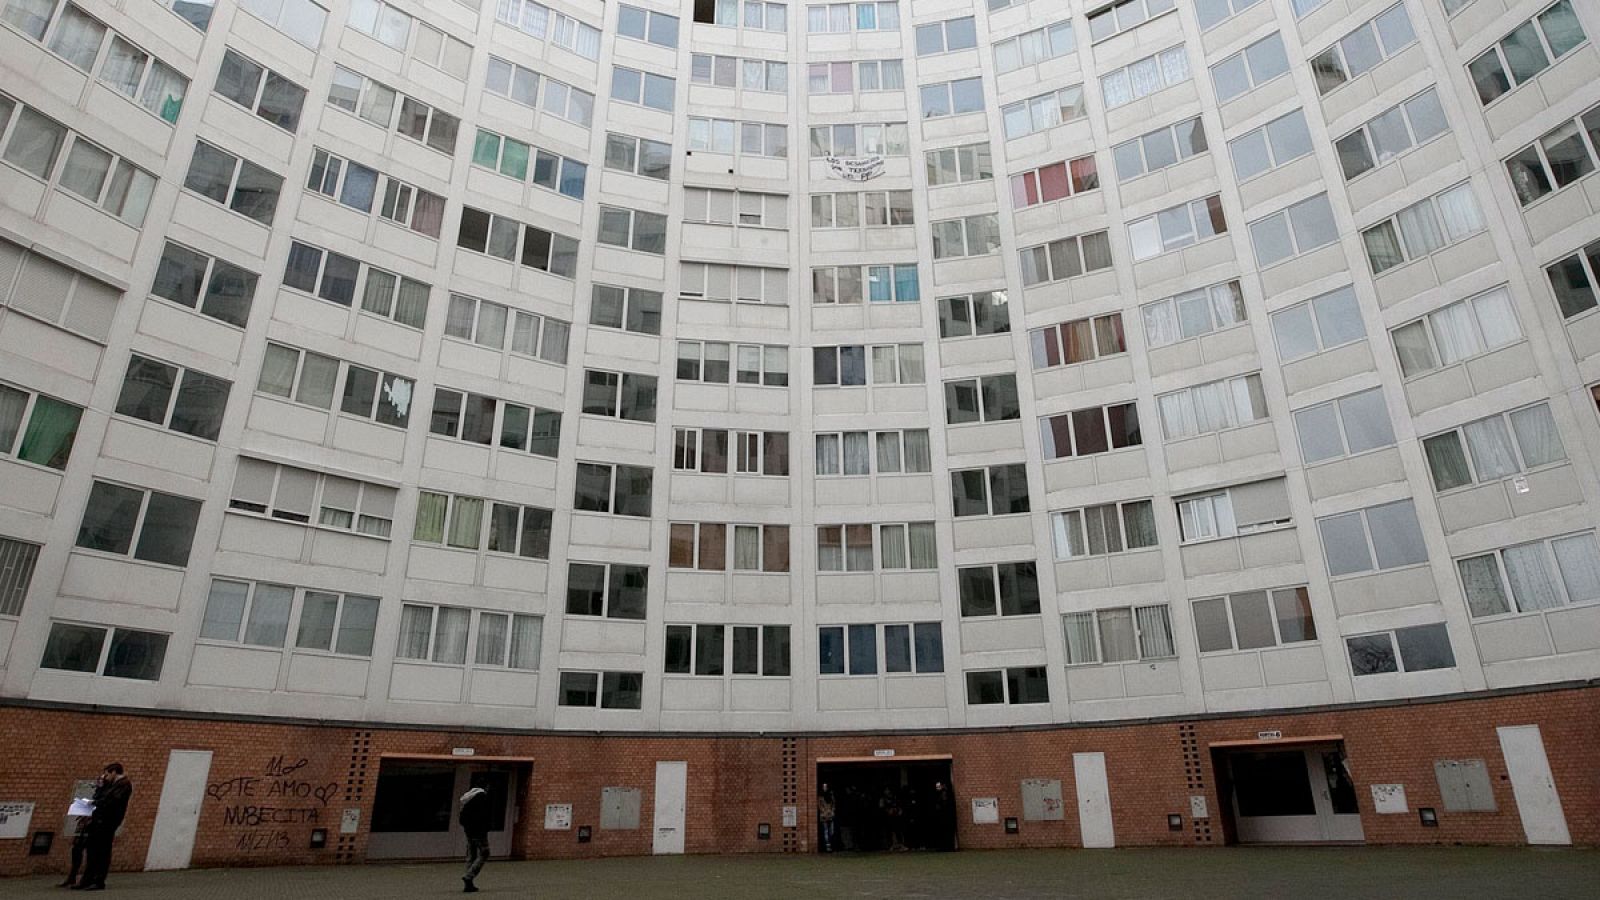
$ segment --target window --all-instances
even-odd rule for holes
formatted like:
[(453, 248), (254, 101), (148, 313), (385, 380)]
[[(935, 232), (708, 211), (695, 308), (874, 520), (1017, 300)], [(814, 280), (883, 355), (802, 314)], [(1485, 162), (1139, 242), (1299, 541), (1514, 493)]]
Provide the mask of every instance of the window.
[(695, 117), (690, 117), (688, 137), (690, 150), (732, 154), (737, 152), (743, 155), (777, 158), (787, 158), (787, 125)]
[(996, 214), (984, 214), (932, 223), (933, 255), (936, 260), (985, 255), (998, 252), (1000, 245), (998, 218)]
[[(744, 0), (744, 27), (748, 29), (780, 32), (785, 32), (788, 6), (786, 3), (762, 2), (758, 0)], [(696, 21), (703, 21), (699, 16), (699, 9), (704, 6), (715, 5), (714, 25), (734, 25), (734, 0), (704, 0), (696, 0)], [(787, 634), (785, 631), (784, 644), (785, 669), (787, 666)]]
[[(1195, 4), (1197, 18), (1203, 31), (1209, 29), (1255, 5), (1260, 0), (1198, 0)], [(1303, 14), (1302, 5), (1308, 4), (1319, 5), (1327, 0), (1291, 0), (1298, 14)]]
[(1469, 184), (1465, 182), (1403, 209), (1395, 217), (1363, 230), (1362, 237), (1372, 269), (1375, 275), (1443, 248), (1483, 229), (1484, 221)]
[(660, 292), (643, 289), (599, 284), (594, 284), (592, 290), (589, 324), (602, 327), (614, 328), (642, 334), (659, 335), (661, 326), (662, 296)]
[(436, 239), (440, 237), (445, 202), (443, 197), (402, 182), (391, 176), (385, 176), (385, 189), (379, 211), (381, 217), (425, 236)]
[(1570, 0), (1560, 0), (1532, 18), (1524, 22), (1468, 64), (1468, 71), (1476, 87), (1481, 102), (1486, 105), (1531, 79), (1567, 53), (1585, 42), (1587, 38)]
[(1010, 373), (944, 382), (944, 389), (947, 425), (1020, 419), (1020, 408), (1015, 375)]
[(773, 573), (789, 572), (789, 525), (772, 525), (673, 522), (670, 528), (668, 568), (722, 571), (730, 568), (728, 552), (728, 529), (733, 532), (731, 568), (735, 571), (759, 571)]
[(608, 131), (604, 157), (604, 164), (607, 169), (632, 173), (665, 181), (670, 178), (672, 149), (671, 144)]
[(212, 318), (242, 328), (247, 321), (258, 277), (255, 273), (168, 240), (164, 247), (151, 290), (154, 295), (197, 311)]
[(408, 43), (413, 23), (413, 17), (389, 4), (371, 0), (353, 0), (348, 26), (392, 48), (404, 51)]
[(1391, 335), (1404, 377), (1410, 377), (1427, 373), (1520, 341), (1522, 336), (1507, 290), (1503, 287), (1452, 304), (1394, 330)]
[(16, 460), (63, 470), (68, 462), (84, 408), (43, 395), (22, 390), (0, 383), (0, 457), (9, 456)]
[(916, 55), (920, 57), (976, 48), (977, 42), (975, 19), (971, 15), (932, 23), (917, 25), (915, 29), (915, 39)]
[(1235, 280), (1170, 296), (1141, 307), (1147, 344), (1151, 347), (1166, 346), (1225, 329), (1247, 321), (1247, 314), (1240, 283)]
[(1047, 244), (1021, 249), (1020, 254), (1023, 279), (1025, 286), (1063, 280), (1091, 272), (1112, 268), (1108, 234), (1102, 231), (1052, 241)]
[(874, 527), (869, 524), (825, 525), (817, 527), (817, 566), (819, 572), (838, 571), (872, 571), (874, 567)]
[(991, 515), (995, 516), (1025, 513), (1030, 510), (1026, 466), (1020, 463), (951, 471), (951, 475), (954, 515), (958, 517)]
[(818, 526), (818, 571), (873, 571), (874, 530), (878, 549), (877, 565), (883, 571), (908, 570), (931, 570), (937, 567), (936, 530), (931, 521), (872, 525)]
[(920, 86), (922, 118), (926, 119), (980, 112), (984, 107), (981, 78), (975, 77)]
[(376, 170), (333, 155), (318, 147), (315, 151), (306, 189), (322, 194), (343, 205), (365, 213), (371, 212), (380, 174)]
[(1317, 519), (1317, 523), (1330, 577), (1393, 569), (1427, 562), (1427, 552), (1412, 501), (1408, 499)]
[(1170, 623), (1168, 607), (1163, 605), (1112, 608), (1065, 614), (1063, 618), (1066, 664), (1083, 665), (1175, 658), (1177, 654)]
[(652, 470), (646, 467), (580, 462), (577, 467), (577, 477), (573, 507), (577, 510), (649, 518), (651, 509)]
[(1564, 122), (1512, 156), (1505, 163), (1520, 203), (1524, 206), (1587, 175), (1595, 170), (1597, 154), (1596, 142), (1600, 140), (1600, 107), (1595, 107), (1576, 119)]
[(472, 664), (477, 666), (534, 670), (538, 669), (542, 631), (542, 617), (499, 613), (454, 607), (405, 603), (402, 607), (396, 658), (454, 665), (466, 665), (469, 658), (469, 642), (473, 642)]
[(1592, 531), (1523, 543), (1456, 561), (1471, 616), (1477, 618), (1515, 612), (1527, 613), (1559, 608), (1563, 606), (1590, 602), (1600, 599), (1600, 551)]
[(40, 546), (36, 544), (0, 537), (0, 616), (19, 616), (22, 611), (37, 561)]
[(485, 445), (491, 444), (495, 433), (496, 406), (504, 407), (500, 422), (498, 443), (500, 447), (553, 458), (558, 455), (561, 431), (561, 412), (500, 401), (494, 398), (437, 387), (428, 430), (432, 433)]
[(563, 14), (555, 13), (552, 18), (551, 43), (591, 61), (598, 59), (601, 40), (599, 29)]
[(216, 93), (252, 112), (268, 122), (292, 133), (296, 131), (306, 95), (305, 89), (287, 78), (247, 58), (228, 47), (219, 70), (214, 89)]
[(1028, 561), (957, 568), (961, 617), (1036, 615), (1040, 612), (1039, 590), (1035, 562)]
[[(843, 192), (812, 194), (810, 198), (812, 228), (843, 228), (904, 226), (914, 224), (914, 214), (911, 191), (869, 191), (865, 192)], [(860, 272), (856, 267), (851, 267), (849, 271)]]
[[(119, 627), (113, 628), (58, 622), (52, 622), (40, 668), (98, 674), (105, 676), (158, 682), (162, 669), (169, 635)], [(112, 635), (107, 642), (107, 631)]]
[(341, 306), (349, 307), (353, 305), (356, 296), (361, 263), (353, 258), (312, 246), (299, 241), (292, 241), (282, 283), (284, 287), (305, 292)]
[(1136, 404), (1131, 402), (1091, 407), (1057, 415), (1045, 417), (1040, 420), (1043, 451), (1046, 460), (1091, 455), (1143, 444)]
[(275, 519), (338, 529), (381, 538), (390, 537), (397, 492), (395, 488), (241, 456), (235, 476), (228, 506), (229, 511), (265, 515)]
[(1292, 517), (1284, 481), (1282, 477), (1232, 486), (1220, 491), (1175, 498), (1180, 528), (1180, 540), (1186, 543), (1242, 535), (1290, 524)]
[(1032, 364), (1035, 370), (1086, 362), (1098, 358), (1127, 352), (1121, 312), (1070, 321), (1029, 331)]
[(550, 8), (531, 0), (501, 0), (496, 7), (496, 20), (512, 26), (535, 38), (545, 39), (549, 33)]
[(931, 473), (931, 458), (928, 431), (924, 429), (909, 429), (902, 431), (820, 433), (815, 436), (815, 456), (816, 474), (820, 476), (856, 476), (873, 474)]
[(1154, 55), (1143, 58), (1101, 77), (1102, 93), (1108, 109), (1119, 107), (1169, 87), (1189, 80), (1190, 74), (1185, 48), (1181, 44)]
[(1312, 150), (1312, 142), (1302, 109), (1296, 109), (1240, 136), (1228, 143), (1236, 177), (1243, 181), (1279, 167), (1310, 154)]
[(655, 422), (657, 377), (635, 373), (601, 371), (586, 368), (582, 399), (582, 411), (587, 414), (645, 422)]
[(163, 0), (162, 5), (168, 7), (181, 18), (204, 33), (208, 28), (216, 0)]
[(537, 670), (539, 666), (543, 620), (541, 616), (478, 611), (477, 616), (477, 641), (473, 661), (475, 666), (528, 670)]
[(1098, 42), (1119, 33), (1133, 28), (1149, 19), (1176, 8), (1174, 0), (1122, 0), (1118, 2), (1088, 13), (1091, 41)]
[(1546, 273), (1562, 315), (1569, 319), (1600, 305), (1600, 292), (1596, 286), (1600, 284), (1600, 241), (1596, 241), (1546, 267)]
[(954, 147), (925, 151), (925, 167), (929, 187), (973, 182), (993, 179), (993, 165), (991, 148), (987, 141)]
[(788, 226), (788, 196), (784, 194), (763, 193), (739, 190), (723, 190), (693, 187), (685, 187), (684, 221), (709, 224), (757, 227), (786, 230)]
[(329, 104), (355, 115), (386, 130), (394, 128), (398, 94), (394, 89), (347, 68), (336, 65), (327, 100)]
[(1219, 103), (1226, 103), (1289, 71), (1289, 65), (1280, 32), (1274, 33), (1255, 42), (1211, 67), (1211, 72)]
[[(1430, 88), (1385, 111), (1334, 142), (1344, 176), (1348, 180), (1389, 161), (1447, 131), (1449, 126), (1435, 89)], [(1522, 195), (1522, 185), (1517, 183), (1517, 171), (1513, 169), (1513, 183)]]
[[(436, 544), (459, 549), (482, 550), (540, 559), (549, 559), (553, 511), (544, 508), (486, 501), (481, 498), (446, 494), (424, 490), (419, 492), (417, 517), (412, 538), (414, 542)], [(486, 514), (488, 525), (483, 527)]]
[(843, 157), (866, 156), (904, 157), (908, 155), (907, 123), (900, 122), (811, 126), (809, 130), (810, 157), (814, 159), (835, 156)]
[(786, 347), (761, 345), (731, 345), (719, 342), (679, 341), (676, 373), (679, 380), (729, 384), (731, 359), (737, 358), (737, 384), (773, 386), (788, 386), (788, 363)]
[(1488, 483), (1568, 460), (1561, 437), (1547, 402), (1469, 422), (1458, 428), (1423, 439), (1423, 448), (1436, 490), (1441, 492), (1468, 485)]
[(788, 271), (784, 269), (743, 265), (739, 266), (683, 261), (680, 283), (680, 296), (686, 299), (727, 302), (756, 303), (770, 305), (787, 305), (788, 293)]
[(1010, 329), (1009, 303), (1006, 290), (996, 290), (941, 298), (937, 300), (941, 339), (1009, 333)]
[(104, 149), (89, 142), (80, 135), (73, 135), (72, 145), (56, 182), (57, 186), (137, 228), (142, 227), (156, 182), (155, 176)]
[(1390, 632), (1348, 637), (1345, 640), (1353, 674), (1357, 676), (1401, 672), (1411, 672), (1456, 667), (1446, 625), (1441, 623), (1400, 629)]
[[(764, 475), (786, 477), (789, 473), (788, 432), (732, 431), (733, 471), (738, 474)], [(676, 428), (674, 438), (674, 468), (678, 470), (720, 474), (728, 473), (728, 456), (730, 449), (730, 432), (722, 429)]]
[(1077, 48), (1071, 20), (1064, 19), (1044, 27), (1031, 30), (1011, 38), (993, 42), (996, 68), (1000, 75), (1074, 53)]
[(1002, 115), (1005, 139), (1009, 141), (1047, 130), (1061, 124), (1083, 118), (1087, 112), (1083, 97), (1082, 85), (1072, 85), (1064, 88), (1003, 106)]
[(1238, 650), (1251, 650), (1317, 640), (1317, 635), (1307, 589), (1303, 586), (1242, 592), (1230, 595), (1192, 601), (1198, 647), (1201, 653)]
[(188, 563), (201, 501), (160, 492), (95, 480), (77, 533), (76, 546), (161, 564), (182, 567)]
[(922, 384), (925, 380), (923, 344), (890, 344), (865, 347), (860, 345), (813, 347), (814, 385), (858, 386), (867, 384), (867, 360), (870, 352), (870, 381), (871, 385)]
[(1014, 206), (1019, 209), (1050, 202), (1097, 189), (1100, 184), (1094, 156), (1089, 155), (1068, 161), (1059, 162), (1013, 176), (1010, 181)]
[(1324, 94), (1363, 74), (1415, 41), (1415, 33), (1403, 4), (1397, 4), (1365, 23), (1310, 60), (1313, 76), (1320, 93)]
[(675, 78), (614, 65), (610, 95), (612, 99), (636, 105), (641, 105), (667, 112), (674, 110)]
[(509, 261), (519, 261), (524, 266), (566, 278), (575, 277), (578, 241), (563, 235), (519, 223), (506, 217), (464, 206), (458, 234), (457, 246)]
[(1119, 182), (1125, 182), (1142, 175), (1169, 167), (1208, 151), (1208, 143), (1201, 120), (1195, 117), (1161, 128), (1112, 147), (1113, 159)]
[(819, 675), (877, 675), (879, 671), (879, 631), (882, 635), (882, 670), (885, 674), (908, 673), (936, 673), (945, 671), (941, 624), (936, 622), (903, 624), (822, 626), (818, 628)]
[(1393, 446), (1395, 442), (1392, 423), (1380, 388), (1373, 388), (1295, 411), (1293, 416), (1303, 461), (1307, 464), (1353, 456), (1376, 448)]
[(1326, 192), (1293, 204), (1280, 211), (1249, 223), (1248, 229), (1259, 266), (1267, 267), (1325, 245), (1334, 243), (1339, 237)]
[(278, 199), (282, 186), (282, 178), (259, 166), (203, 141), (197, 141), (184, 184), (185, 188), (268, 226), (272, 224)]
[(618, 619), (641, 620), (645, 618), (649, 571), (647, 566), (572, 562), (569, 566), (565, 612), (569, 615), (592, 616)]
[(1146, 260), (1227, 232), (1227, 226), (1223, 213), (1219, 194), (1163, 210), (1153, 215), (1134, 220), (1128, 226), (1132, 253), (1136, 261)]
[(1253, 373), (1192, 386), (1157, 397), (1165, 439), (1169, 442), (1196, 435), (1217, 432), (1266, 419), (1268, 414), (1259, 374)]
[(617, 33), (621, 36), (649, 42), (663, 47), (674, 48), (678, 47), (679, 21), (677, 17), (620, 3)]
[(640, 709), (642, 704), (643, 674), (636, 672), (586, 672), (562, 671), (560, 675), (558, 699), (558, 705), (572, 707), (598, 707), (602, 709)]
[(472, 163), (523, 182), (531, 181), (535, 185), (580, 200), (584, 196), (587, 168), (585, 164), (480, 128), (476, 133)]
[(807, 5), (807, 32), (812, 33), (847, 33), (851, 31), (896, 31), (900, 30), (899, 4), (893, 0), (873, 2), (838, 3)]
[[(116, 413), (164, 426), (174, 431), (212, 441), (217, 439), (231, 386), (229, 381), (134, 354), (130, 360), (116, 407)], [(9, 390), (0, 385), (0, 403)], [(77, 417), (73, 415), (73, 427), (75, 431)], [(6, 432), (0, 427), (0, 439)]]
[(966, 695), (968, 705), (1015, 704), (1028, 704), (1049, 703), (1047, 668), (1043, 666), (1009, 668), (1002, 670), (970, 671), (965, 673)]
[(508, 337), (510, 352), (558, 364), (567, 363), (570, 324), (544, 316), (512, 309), (503, 305), (452, 292), (445, 327), (445, 336), (470, 341), (498, 352), (507, 349)]
[(665, 254), (667, 219), (666, 215), (601, 205), (598, 240), (602, 244), (660, 255)]
[(708, 624), (692, 625), (669, 625), (665, 626), (664, 673), (669, 674), (688, 674), (720, 677), (726, 672), (725, 626)]
[(300, 612), (294, 647), (370, 658), (380, 600), (375, 597), (297, 588), (283, 585), (214, 578), (211, 584), (199, 639), (266, 647), (284, 647), (287, 641), (292, 611), (298, 601)]
[(1055, 560), (1065, 560), (1119, 553), (1127, 551), (1157, 547), (1158, 539), (1151, 500), (1143, 499), (1104, 504), (1050, 513)]
[(1353, 288), (1346, 286), (1317, 296), (1307, 301), (1272, 313), (1270, 319), (1280, 359), (1285, 363), (1364, 339), (1366, 334)]
[(786, 625), (742, 626), (732, 626), (731, 673), (737, 675), (743, 674), (782, 677), (789, 677), (791, 650), (790, 627)]
[(547, 77), (544, 81), (544, 96), (541, 109), (546, 112), (585, 128), (590, 127), (596, 98), (593, 94)]
[[(130, 43), (121, 36), (113, 32), (107, 54), (99, 69), (99, 82), (127, 96), (147, 111), (168, 123), (174, 123), (181, 109), (190, 81), (170, 66)], [(64, 27), (59, 29), (52, 48), (60, 52), (67, 50), (65, 43), (72, 41), (72, 34)], [(65, 19), (76, 14), (79, 23), (88, 18), (69, 5), (62, 26), (72, 25)], [(68, 56), (68, 61), (78, 65), (81, 61)]]
[[(537, 104), (540, 76), (537, 72), (504, 59), (490, 55), (485, 86), (486, 93), (505, 98), (530, 109), (538, 108)], [(567, 98), (559, 109), (551, 111), (559, 115), (566, 112)]]

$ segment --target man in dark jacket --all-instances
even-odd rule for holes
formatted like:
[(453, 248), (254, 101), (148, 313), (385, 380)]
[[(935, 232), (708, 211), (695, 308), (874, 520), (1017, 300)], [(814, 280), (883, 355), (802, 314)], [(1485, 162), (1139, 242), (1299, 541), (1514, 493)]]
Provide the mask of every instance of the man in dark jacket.
[(465, 892), (478, 892), (474, 883), (475, 879), (490, 856), (488, 835), (491, 825), (490, 819), (491, 807), (486, 791), (480, 787), (472, 787), (460, 798), (461, 805), (458, 820), (466, 836), (468, 845), (466, 870), (462, 878)]
[(120, 763), (112, 763), (106, 767), (93, 797), (93, 812), (88, 822), (87, 859), (82, 880), (72, 888), (86, 890), (102, 890), (111, 864), (112, 842), (125, 817), (132, 792), (131, 782)]

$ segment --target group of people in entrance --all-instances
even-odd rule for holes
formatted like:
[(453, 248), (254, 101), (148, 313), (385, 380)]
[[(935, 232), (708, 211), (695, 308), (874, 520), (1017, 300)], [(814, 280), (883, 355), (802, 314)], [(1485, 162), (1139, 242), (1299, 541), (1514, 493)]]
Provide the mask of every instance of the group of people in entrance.
[(885, 785), (880, 792), (866, 790), (857, 785), (848, 785), (836, 793), (828, 783), (821, 784), (817, 799), (820, 845), (822, 852), (860, 851), (955, 850), (955, 806), (949, 787), (941, 780), (921, 789), (915, 785)]

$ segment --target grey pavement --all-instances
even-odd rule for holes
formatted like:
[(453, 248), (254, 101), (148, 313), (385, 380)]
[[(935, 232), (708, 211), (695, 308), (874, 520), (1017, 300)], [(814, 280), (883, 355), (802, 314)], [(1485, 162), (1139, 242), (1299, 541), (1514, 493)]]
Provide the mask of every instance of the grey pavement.
[[(1432, 847), (1426, 848), (1253, 848), (976, 851), (945, 854), (678, 857), (548, 861), (492, 861), (479, 880), (482, 897), (743, 900), (754, 898), (995, 898), (1234, 898), (1515, 898), (1600, 898), (1600, 850)], [(149, 900), (303, 898), (426, 898), (461, 894), (460, 864), (422, 863), (329, 867), (246, 868), (112, 874), (107, 894)], [(0, 880), (0, 896), (9, 899), (80, 896), (53, 886), (60, 876)]]

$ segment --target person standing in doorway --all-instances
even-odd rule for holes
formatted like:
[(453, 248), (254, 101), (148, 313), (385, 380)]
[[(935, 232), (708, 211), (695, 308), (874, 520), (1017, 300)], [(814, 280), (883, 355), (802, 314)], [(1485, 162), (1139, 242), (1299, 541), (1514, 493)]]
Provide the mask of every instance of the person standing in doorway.
[(93, 811), (87, 824), (86, 861), (82, 878), (72, 889), (102, 890), (111, 864), (112, 843), (125, 818), (132, 791), (131, 781), (120, 763), (112, 763), (105, 767), (93, 797)]
[(832, 852), (833, 848), (837, 809), (835, 797), (829, 785), (822, 784), (817, 799), (817, 811), (820, 828), (821, 842), (821, 848), (823, 852)]
[(480, 787), (471, 787), (460, 799), (461, 806), (458, 818), (459, 823), (465, 833), (468, 845), (466, 868), (462, 879), (464, 883), (463, 892), (478, 892), (475, 880), (490, 856), (488, 834), (491, 824), (489, 820), (491, 808), (486, 791)]

